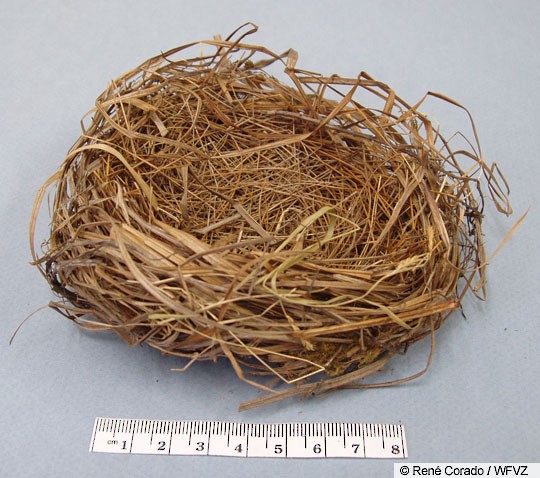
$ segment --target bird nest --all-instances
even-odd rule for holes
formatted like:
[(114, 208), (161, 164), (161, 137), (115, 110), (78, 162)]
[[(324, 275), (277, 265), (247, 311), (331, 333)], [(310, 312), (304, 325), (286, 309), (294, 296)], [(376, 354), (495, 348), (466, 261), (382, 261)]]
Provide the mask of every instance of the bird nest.
[[(240, 378), (271, 393), (246, 404), (246, 408), (297, 394), (314, 394), (356, 385), (414, 342), (432, 334), (459, 305), (467, 290), (481, 291), (486, 276), (481, 226), (485, 190), (500, 212), (509, 213), (506, 186), (495, 167), (485, 164), (476, 141), (456, 151), (424, 114), (398, 97), (392, 89), (362, 72), (357, 78), (326, 76), (296, 68), (297, 55), (292, 49), (280, 55), (242, 41), (256, 29), (251, 24), (228, 37), (189, 44), (159, 55), (110, 83), (97, 99), (90, 118), (82, 122), (83, 131), (60, 168), (39, 191), (30, 229), (33, 235), (41, 201), (54, 185), (50, 236), (41, 253), (32, 250), (34, 261), (60, 299), (50, 305), (87, 329), (112, 329), (131, 345), (145, 343), (166, 354), (188, 358), (187, 364), (226, 357)], [(429, 96), (461, 108), (457, 102), (430, 92)], [(291, 386), (277, 391), (270, 375)], [(281, 81), (268, 71), (285, 71)]]

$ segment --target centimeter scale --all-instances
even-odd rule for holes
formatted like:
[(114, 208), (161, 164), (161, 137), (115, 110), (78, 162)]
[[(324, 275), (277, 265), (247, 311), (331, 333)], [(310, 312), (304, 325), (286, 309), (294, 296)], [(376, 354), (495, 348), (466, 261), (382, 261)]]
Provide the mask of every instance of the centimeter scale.
[(404, 427), (399, 424), (321, 423), (247, 423), (192, 420), (188, 421), (104, 418), (96, 418), (90, 446), (90, 452), (141, 454), (227, 456), (240, 457), (311, 458), (407, 458), (407, 450)]

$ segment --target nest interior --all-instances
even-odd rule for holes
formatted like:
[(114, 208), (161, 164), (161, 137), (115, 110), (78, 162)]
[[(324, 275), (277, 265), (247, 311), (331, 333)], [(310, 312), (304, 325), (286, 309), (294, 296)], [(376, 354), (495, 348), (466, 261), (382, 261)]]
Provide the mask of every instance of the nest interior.
[[(485, 278), (481, 223), (486, 189), (499, 212), (510, 213), (505, 184), (495, 167), (486, 165), (476, 143), (456, 151), (424, 114), (398, 97), (391, 88), (362, 72), (356, 79), (299, 70), (293, 49), (280, 55), (242, 41), (257, 28), (247, 25), (227, 37), (186, 45), (156, 56), (112, 82), (98, 98), (81, 135), (58, 170), (39, 192), (30, 230), (33, 234), (41, 200), (54, 187), (50, 236), (42, 252), (32, 251), (35, 262), (60, 299), (51, 305), (84, 327), (112, 329), (131, 345), (146, 343), (164, 353), (188, 358), (189, 362), (227, 357), (240, 378), (270, 392), (270, 400), (297, 393), (320, 392), (350, 385), (381, 368), (389, 358), (434, 331), (456, 309), (467, 290), (481, 292)], [(264, 376), (276, 377), (293, 387), (277, 393)], [(279, 81), (267, 70), (280, 64), (285, 78)], [(458, 108), (458, 104), (440, 94), (427, 94)], [(381, 107), (365, 106), (374, 99)]]

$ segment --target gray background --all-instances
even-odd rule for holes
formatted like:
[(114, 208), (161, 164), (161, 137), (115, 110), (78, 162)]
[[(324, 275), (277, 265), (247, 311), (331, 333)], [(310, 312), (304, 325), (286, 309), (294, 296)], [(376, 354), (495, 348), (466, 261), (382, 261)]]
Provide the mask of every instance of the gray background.
[[(375, 460), (266, 460), (201, 457), (119, 456), (87, 453), (94, 416), (175, 419), (210, 419), (252, 422), (317, 421), (402, 422), (406, 427), (411, 461), (537, 461), (540, 432), (538, 406), (539, 353), (538, 302), (539, 161), (540, 37), (538, 29), (539, 1), (385, 1), (281, 1), (267, 2), (245, 1), (5, 1), (0, 2), (0, 142), (1, 286), (2, 326), (0, 330), (0, 476), (92, 476), (326, 476), (392, 476), (392, 461)], [(203, 363), (180, 375), (169, 370), (182, 364), (145, 347), (130, 348), (111, 335), (86, 333), (50, 310), (44, 310), (27, 322), (9, 347), (9, 338), (26, 316), (54, 297), (41, 277), (29, 264), (28, 222), (35, 193), (48, 176), (52, 174), (79, 133), (79, 121), (109, 81), (154, 54), (191, 41), (211, 38), (216, 32), (225, 35), (249, 19), (261, 26), (258, 34), (249, 40), (280, 52), (292, 46), (300, 53), (300, 68), (349, 76), (364, 70), (393, 87), (399, 95), (414, 104), (428, 89), (445, 93), (469, 107), (477, 123), (486, 159), (499, 164), (512, 188), (513, 218), (490, 214), (485, 227), (488, 251), (492, 251), (519, 216), (531, 205), (529, 217), (489, 268), (489, 300), (483, 303), (470, 299), (465, 302), (466, 321), (458, 313), (440, 330), (434, 363), (427, 375), (407, 385), (389, 389), (339, 392), (320, 399), (287, 402), (243, 413), (237, 412), (238, 403), (258, 396), (258, 391), (237, 380), (226, 364)], [(380, 379), (397, 378), (422, 368), (430, 348), (423, 342), (392, 362), (390, 370)], [(465, 115), (430, 103), (424, 107), (452, 131), (467, 124)]]

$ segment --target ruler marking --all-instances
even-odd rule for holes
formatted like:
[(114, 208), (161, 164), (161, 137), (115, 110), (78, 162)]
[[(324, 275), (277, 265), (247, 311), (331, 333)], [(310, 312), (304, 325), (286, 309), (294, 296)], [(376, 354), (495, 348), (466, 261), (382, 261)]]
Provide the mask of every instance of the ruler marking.
[[(324, 444), (324, 453), (325, 459), (327, 456), (327, 435), (326, 430), (323, 436)], [(325, 426), (324, 428), (326, 428)]]
[(129, 452), (131, 455), (133, 444), (135, 433), (135, 429), (132, 434), (131, 439)]
[(404, 433), (403, 426), (401, 425), (399, 425), (401, 437), (402, 451), (403, 458), (406, 458), (406, 453), (404, 439)]
[(208, 422), (203, 423), (203, 427), (207, 436), (206, 455), (209, 455), (210, 445), (210, 427), (208, 426)]
[(285, 439), (285, 457), (289, 456), (288, 455), (288, 444), (287, 435), (286, 433), (284, 437)]
[(365, 436), (365, 428), (363, 425), (361, 428), (362, 436), (363, 450), (364, 458), (366, 455)]

